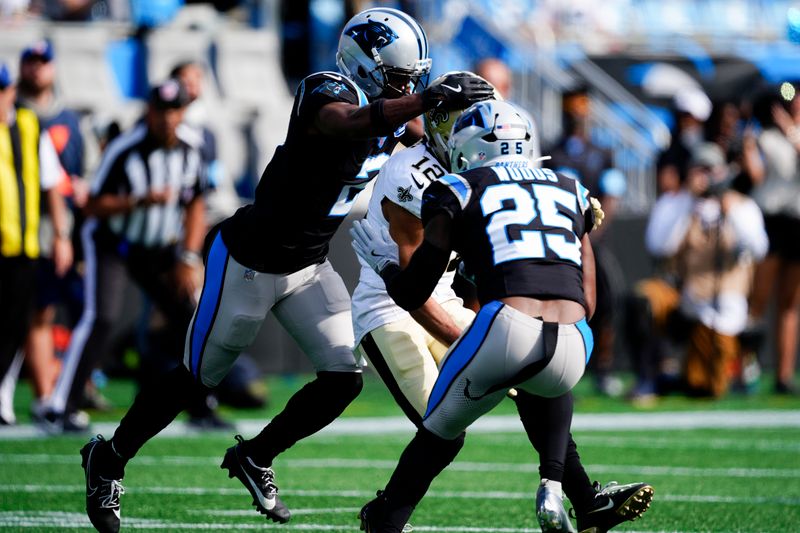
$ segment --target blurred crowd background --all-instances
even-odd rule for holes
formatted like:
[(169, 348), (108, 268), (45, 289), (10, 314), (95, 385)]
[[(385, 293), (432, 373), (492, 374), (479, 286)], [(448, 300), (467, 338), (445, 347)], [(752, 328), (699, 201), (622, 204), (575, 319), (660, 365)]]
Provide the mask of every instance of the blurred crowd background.
[[(0, 83), (16, 83), (21, 103), (34, 109), (49, 132), (65, 169), (62, 191), (79, 222), (81, 206), (107, 144), (142, 118), (151, 86), (176, 75), (191, 99), (184, 121), (206, 132), (208, 174), (207, 223), (214, 224), (251, 198), (262, 169), (284, 137), (295, 88), (304, 76), (317, 70), (335, 70), (334, 54), (342, 25), (355, 12), (376, 5), (394, 6), (416, 17), (429, 34), (434, 76), (452, 70), (475, 70), (495, 84), (505, 97), (523, 106), (536, 118), (545, 165), (574, 175), (602, 200), (608, 219), (593, 239), (598, 259), (600, 302), (593, 326), (597, 342), (590, 375), (600, 393), (645, 402), (672, 391), (716, 398), (733, 390), (747, 393), (760, 385), (779, 394), (793, 394), (800, 308), (800, 101), (800, 3), (787, 0), (611, 0), (413, 0), (399, 1), (287, 0), (220, 0), (212, 3), (177, 0), (0, 0)], [(125, 299), (127, 311), (114, 327), (114, 353), (93, 379), (101, 387), (105, 375), (130, 375), (138, 365), (142, 331), (152, 324), (146, 300), (131, 286)], [(310, 371), (307, 361), (273, 320), (267, 321), (234, 390), (263, 373)], [(80, 314), (66, 300), (57, 302), (53, 336), (56, 356), (68, 347), (70, 332)], [(332, 243), (332, 261), (351, 289), (359, 272), (344, 231)], [(351, 216), (362, 216), (368, 189)], [(632, 373), (636, 379), (623, 383), (618, 376)], [(258, 390), (249, 399), (266, 398)]]

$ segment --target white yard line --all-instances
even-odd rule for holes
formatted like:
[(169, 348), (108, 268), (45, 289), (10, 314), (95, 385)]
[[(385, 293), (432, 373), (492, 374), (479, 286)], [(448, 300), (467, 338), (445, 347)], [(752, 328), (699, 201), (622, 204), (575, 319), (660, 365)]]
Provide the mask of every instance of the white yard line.
[[(781, 479), (800, 479), (800, 468), (718, 468), (651, 465), (592, 464), (585, 466), (590, 472), (604, 474), (624, 474), (679, 477), (719, 477)], [(357, 469), (394, 470), (397, 460), (380, 460), (337, 458), (330, 457), (309, 459), (278, 459), (277, 468), (334, 469), (353, 470)], [(496, 462), (461, 461), (457, 460), (447, 468), (451, 472), (509, 472), (532, 473), (538, 472), (538, 466), (533, 464)], [(135, 458), (134, 462), (137, 467), (190, 466), (200, 466), (213, 467), (219, 465), (220, 457), (160, 456), (143, 455)], [(45, 454), (24, 454), (0, 453), (0, 464), (56, 464), (65, 465), (78, 464), (78, 454), (61, 455)]]
[[(14, 511), (10, 512), (0, 512), (0, 528), (9, 527), (37, 530), (43, 528), (74, 529), (92, 529), (88, 519), (83, 513), (70, 513), (54, 511)], [(123, 525), (126, 530), (148, 529), (153, 530), (234, 530), (238, 531), (247, 530), (277, 531), (278, 530), (262, 523), (188, 523), (130, 517), (123, 517)], [(483, 527), (463, 526), (440, 527), (415, 525), (413, 529), (416, 532), (470, 533), (538, 533), (540, 528)], [(347, 525), (309, 524), (288, 524), (280, 526), (280, 531), (349, 531), (353, 528)], [(663, 530), (635, 530), (628, 533), (678, 533), (673, 531)], [(679, 533), (696, 533), (698, 532), (682, 531)]]
[[(571, 428), (575, 431), (625, 431), (703, 429), (774, 428), (782, 427), (800, 428), (800, 410), (758, 410), (754, 411), (698, 411), (676, 412), (575, 414)], [(390, 433), (413, 434), (414, 426), (405, 417), (371, 417), (367, 418), (340, 418), (321, 431), (319, 435), (384, 435)], [(521, 423), (516, 415), (490, 415), (480, 419), (471, 426), (469, 431), (477, 433), (522, 432)], [(32, 424), (0, 428), (0, 440), (40, 438), (44, 433)], [(159, 433), (159, 437), (176, 437), (207, 436), (208, 432), (198, 432), (182, 422), (175, 422)], [(240, 433), (254, 434), (259, 433), (268, 420), (238, 420), (235, 426)], [(112, 435), (118, 424), (114, 423), (94, 423), (92, 430), (96, 433)]]
[[(699, 504), (705, 503), (714, 504), (724, 503), (737, 504), (775, 504), (789, 506), (800, 506), (800, 497), (774, 497), (664, 494), (660, 492), (657, 496), (658, 501), (664, 501)], [(126, 493), (132, 494), (238, 496), (244, 494), (242, 487), (209, 488), (201, 487), (154, 487), (132, 486), (126, 488)], [(426, 499), (509, 500), (531, 500), (535, 497), (532, 492), (493, 491), (453, 491), (431, 490), (426, 495)], [(281, 494), (295, 498), (312, 497), (369, 499), (374, 497), (374, 491), (364, 490), (323, 490), (281, 489)], [(16, 492), (21, 493), (83, 493), (85, 489), (84, 485), (49, 485), (21, 484), (19, 485), (0, 485), (0, 493)], [(0, 512), (0, 516), (7, 513)]]

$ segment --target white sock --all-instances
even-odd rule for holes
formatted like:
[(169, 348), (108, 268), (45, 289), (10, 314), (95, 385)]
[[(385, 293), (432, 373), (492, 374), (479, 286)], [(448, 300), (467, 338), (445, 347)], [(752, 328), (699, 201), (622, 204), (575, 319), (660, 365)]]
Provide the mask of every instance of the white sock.
[(563, 499), (562, 484), (561, 482), (556, 481), (543, 478), (541, 482), (546, 485), (549, 489), (559, 497)]

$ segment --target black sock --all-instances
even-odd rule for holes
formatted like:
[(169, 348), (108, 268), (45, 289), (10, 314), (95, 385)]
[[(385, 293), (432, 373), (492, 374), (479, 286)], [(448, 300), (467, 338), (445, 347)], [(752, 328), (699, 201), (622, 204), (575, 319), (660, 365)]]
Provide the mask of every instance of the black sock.
[(143, 388), (137, 395), (133, 404), (121, 421), (111, 441), (117, 454), (126, 461), (132, 458), (144, 444), (172, 422), (180, 412), (184, 410), (191, 398), (197, 397), (198, 389), (205, 389), (183, 365), (179, 365)]
[(439, 437), (422, 427), (404, 450), (394, 471), (386, 487), (385, 491), (389, 512), (387, 518), (394, 524), (405, 524), (416, 506), (422, 499), (432, 482), (444, 468), (450, 464), (463, 446), (465, 433), (460, 434), (455, 440), (449, 440)]
[(572, 416), (573, 400), (571, 392), (556, 398), (547, 398), (533, 395), (524, 391), (518, 391), (516, 398), (517, 407), (520, 417), (529, 439), (539, 455), (539, 471), (541, 477), (555, 481), (561, 482), (564, 475), (564, 465), (567, 449), (567, 444), (570, 439), (570, 428)]
[(319, 372), (315, 380), (307, 384), (290, 398), (285, 408), (255, 437), (242, 443), (242, 451), (260, 466), (270, 466), (275, 457), (293, 445), (298, 441), (317, 432), (335, 420), (358, 395), (363, 385), (361, 373), (345, 372)]
[(121, 480), (124, 476), (124, 468), (127, 461), (122, 458), (114, 451), (112, 443), (109, 441), (98, 443), (93, 450), (92, 455), (92, 468), (96, 470), (102, 478)]
[(566, 454), (564, 476), (562, 484), (564, 492), (569, 499), (577, 514), (584, 514), (591, 509), (595, 500), (595, 496), (596, 492), (589, 478), (584, 469), (577, 451), (577, 446), (570, 433)]

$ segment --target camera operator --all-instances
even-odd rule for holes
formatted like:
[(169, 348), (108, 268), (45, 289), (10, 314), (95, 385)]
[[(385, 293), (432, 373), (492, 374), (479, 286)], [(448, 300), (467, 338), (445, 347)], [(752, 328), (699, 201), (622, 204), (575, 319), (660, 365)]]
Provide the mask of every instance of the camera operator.
[[(686, 341), (686, 356), (683, 368), (683, 379), (687, 392), (693, 395), (719, 397), (726, 392), (729, 382), (728, 368), (739, 353), (738, 335), (745, 329), (748, 313), (747, 301), (755, 262), (766, 254), (768, 243), (760, 210), (751, 199), (730, 188), (733, 175), (719, 146), (704, 142), (692, 151), (686, 181), (678, 191), (663, 194), (657, 201), (651, 213), (646, 232), (646, 247), (655, 258), (670, 265), (676, 283), (651, 279), (639, 283), (634, 297), (640, 311), (632, 340), (632, 351), (639, 374), (639, 389), (644, 390), (657, 373), (661, 360), (658, 347), (665, 336)], [(665, 392), (657, 389), (651, 381), (652, 393)]]

